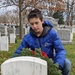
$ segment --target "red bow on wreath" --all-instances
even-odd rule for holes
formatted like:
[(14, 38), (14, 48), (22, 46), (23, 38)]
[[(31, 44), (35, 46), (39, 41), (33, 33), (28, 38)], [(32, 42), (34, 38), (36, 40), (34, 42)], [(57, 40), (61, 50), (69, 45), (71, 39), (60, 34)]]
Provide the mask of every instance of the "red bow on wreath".
[(48, 56), (45, 52), (41, 52), (42, 56), (45, 56), (43, 57), (48, 58)]
[[(43, 57), (48, 58), (48, 55), (44, 52), (43, 51), (41, 52), (42, 56), (45, 56)], [(31, 52), (33, 55), (37, 53), (33, 50), (31, 50)]]

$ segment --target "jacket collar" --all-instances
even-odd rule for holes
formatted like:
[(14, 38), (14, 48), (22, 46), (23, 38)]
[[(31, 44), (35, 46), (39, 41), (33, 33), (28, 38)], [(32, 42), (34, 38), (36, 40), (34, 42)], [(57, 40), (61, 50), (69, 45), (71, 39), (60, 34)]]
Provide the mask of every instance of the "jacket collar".
[[(47, 26), (44, 25), (43, 28), (44, 28), (42, 34), (38, 37), (42, 37), (46, 36), (51, 29), (53, 27)], [(30, 34), (35, 37), (37, 37), (36, 32), (35, 34), (34, 29), (33, 31), (31, 27), (30, 30)]]

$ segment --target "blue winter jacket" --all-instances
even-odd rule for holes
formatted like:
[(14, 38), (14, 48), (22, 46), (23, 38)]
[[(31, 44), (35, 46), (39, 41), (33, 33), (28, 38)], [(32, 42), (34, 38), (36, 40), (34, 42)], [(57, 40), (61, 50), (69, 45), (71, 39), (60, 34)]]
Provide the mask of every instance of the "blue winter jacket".
[[(14, 54), (20, 54), (20, 52), (21, 52), (23, 48), (31, 48), (31, 50), (35, 50), (35, 48), (41, 48), (41, 50), (47, 54), (49, 58), (52, 58), (54, 62), (54, 63), (58, 63), (63, 69), (65, 59), (66, 57), (66, 51), (63, 46), (58, 35), (52, 28), (53, 27), (51, 23), (48, 21), (44, 21), (43, 28), (44, 26), (44, 29), (42, 35), (39, 37), (37, 37), (35, 32), (31, 29), (29, 34), (25, 35), (20, 45), (17, 49)], [(55, 50), (55, 56), (53, 51), (53, 50)]]

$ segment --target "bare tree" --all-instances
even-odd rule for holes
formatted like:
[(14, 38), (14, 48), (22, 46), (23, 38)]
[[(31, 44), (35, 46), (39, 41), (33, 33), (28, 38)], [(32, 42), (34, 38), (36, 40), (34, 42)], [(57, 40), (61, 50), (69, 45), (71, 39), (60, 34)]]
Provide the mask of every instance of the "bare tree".
[[(37, 5), (38, 3), (42, 1), (43, 0), (7, 0), (7, 5), (14, 5), (18, 6), (19, 10), (19, 19), (20, 31), (20, 39), (24, 38), (23, 37), (23, 22), (22, 24), (23, 20), (22, 22), (23, 18), (22, 20), (23, 11), (26, 12), (26, 8), (30, 7), (33, 8), (38, 8)], [(43, 7), (43, 6), (42, 5), (42, 7)]]
[(72, 27), (73, 23), (72, 25), (73, 21), (73, 16), (74, 12), (73, 11), (75, 3), (75, 0), (68, 0), (65, 2), (67, 6), (66, 12), (67, 14), (67, 23), (68, 27), (70, 24)]
[(0, 23), (7, 23), (8, 19), (7, 21), (7, 15), (5, 14), (6, 15), (1, 15), (0, 18)]
[[(50, 1), (51, 2), (54, 3), (51, 1), (59, 1), (57, 0), (4, 0), (6, 1), (4, 7), (5, 5), (8, 6), (16, 5), (18, 7), (19, 11), (19, 18), (20, 32), (20, 39), (24, 38), (23, 37), (23, 19), (24, 19), (26, 15), (26, 11), (27, 12), (33, 9), (34, 8), (39, 8), (40, 10), (45, 9), (47, 10), (49, 6)], [(55, 10), (54, 8), (53, 10)], [(51, 9), (50, 10), (51, 12)]]
[[(23, 36), (23, 31), (22, 18), (22, 12), (25, 8), (26, 10), (26, 7), (29, 5), (30, 1), (28, 4), (28, 0), (4, 0), (3, 4), (0, 6), (0, 8), (10, 6), (14, 5), (18, 7), (19, 11), (19, 19), (20, 31), (20, 37), (22, 40)], [(1, 1), (2, 0), (0, 0), (0, 1)]]

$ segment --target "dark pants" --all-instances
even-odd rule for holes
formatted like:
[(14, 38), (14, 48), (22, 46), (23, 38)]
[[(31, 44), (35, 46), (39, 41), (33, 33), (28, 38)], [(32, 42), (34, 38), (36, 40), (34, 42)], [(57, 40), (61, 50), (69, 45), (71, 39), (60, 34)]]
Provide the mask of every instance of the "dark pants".
[(70, 74), (71, 66), (71, 62), (67, 59), (66, 58), (64, 66), (62, 70), (62, 75), (69, 75)]

